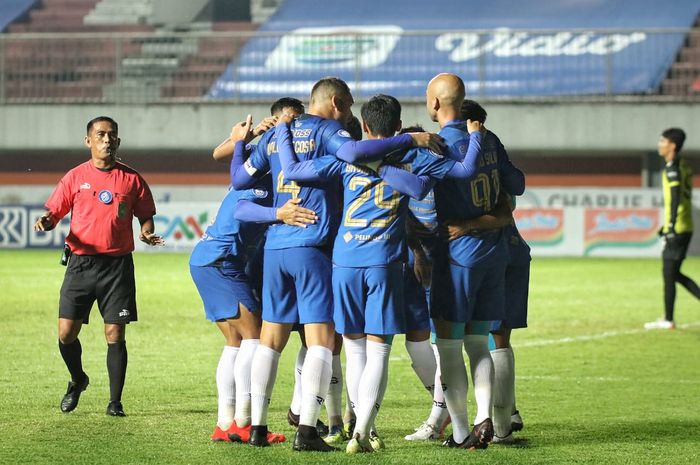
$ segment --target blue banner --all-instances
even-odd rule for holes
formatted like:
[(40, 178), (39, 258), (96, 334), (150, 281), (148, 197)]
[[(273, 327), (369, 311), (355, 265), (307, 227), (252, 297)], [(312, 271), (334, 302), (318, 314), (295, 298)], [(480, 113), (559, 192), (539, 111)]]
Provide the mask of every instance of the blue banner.
[(328, 75), (340, 76), (350, 84), (356, 97), (367, 97), (380, 92), (402, 97), (422, 98), (428, 80), (439, 72), (453, 72), (464, 78), (469, 96), (502, 97), (614, 94), (648, 93), (656, 91), (665, 76), (685, 38), (685, 33), (677, 31), (653, 32), (650, 28), (688, 28), (693, 24), (700, 8), (697, 0), (676, 0), (660, 5), (654, 0), (580, 1), (533, 0), (517, 3), (505, 0), (493, 0), (487, 3), (470, 0), (439, 0), (431, 4), (428, 15), (425, 2), (327, 1), (321, 8), (315, 0), (286, 1), (260, 30), (262, 34), (251, 39), (210, 90), (211, 98), (272, 98), (287, 95), (306, 98), (315, 80)]

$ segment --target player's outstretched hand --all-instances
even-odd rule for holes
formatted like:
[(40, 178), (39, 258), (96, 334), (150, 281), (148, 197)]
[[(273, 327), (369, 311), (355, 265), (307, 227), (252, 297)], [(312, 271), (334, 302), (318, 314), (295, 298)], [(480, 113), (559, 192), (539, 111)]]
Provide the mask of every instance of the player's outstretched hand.
[(50, 215), (47, 213), (38, 218), (38, 219), (34, 225), (34, 231), (49, 231), (53, 229), (55, 225)]
[(425, 132), (411, 132), (413, 133), (408, 133), (413, 139), (414, 146), (419, 147), (427, 148), (437, 153), (443, 153), (445, 147), (445, 143), (443, 138), (437, 134)]
[(269, 116), (260, 121), (257, 126), (253, 129), (252, 133), (253, 137), (257, 137), (263, 134), (270, 129), (274, 127), (277, 123), (277, 117), (273, 116)]
[(234, 144), (239, 141), (243, 141), (247, 143), (254, 138), (253, 134), (252, 123), (252, 115), (248, 113), (246, 120), (238, 123), (233, 126), (230, 135), (230, 139)]
[(318, 219), (316, 213), (312, 210), (304, 208), (299, 206), (302, 200), (298, 198), (294, 198), (289, 200), (281, 207), (276, 210), (276, 216), (278, 220), (290, 225), (305, 228), (307, 224), (315, 224)]
[(469, 134), (471, 134), (478, 131), (482, 131), (484, 130), (484, 126), (483, 125), (480, 121), (475, 121), (468, 119), (466, 123), (467, 123), (467, 130)]
[(154, 234), (156, 233), (140, 232), (139, 239), (143, 242), (151, 246), (162, 246), (165, 244), (164, 239), (159, 235)]

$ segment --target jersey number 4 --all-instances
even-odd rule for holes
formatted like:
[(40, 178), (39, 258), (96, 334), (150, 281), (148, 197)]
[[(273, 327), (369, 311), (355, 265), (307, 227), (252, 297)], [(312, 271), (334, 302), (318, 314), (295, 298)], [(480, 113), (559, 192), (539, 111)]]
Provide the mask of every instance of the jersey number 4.
[(287, 183), (285, 183), (284, 175), (283, 171), (280, 171), (277, 180), (277, 192), (282, 193), (290, 193), (293, 199), (297, 199), (301, 188), (295, 181), (291, 181)]

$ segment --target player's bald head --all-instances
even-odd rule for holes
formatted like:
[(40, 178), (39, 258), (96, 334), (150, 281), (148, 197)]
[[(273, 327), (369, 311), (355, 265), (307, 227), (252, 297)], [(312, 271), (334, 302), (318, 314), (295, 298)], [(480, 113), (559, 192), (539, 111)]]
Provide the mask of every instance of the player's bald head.
[(441, 73), (434, 77), (428, 84), (426, 91), (426, 103), (428, 113), (433, 121), (438, 121), (445, 118), (449, 112), (450, 119), (459, 115), (460, 107), (465, 95), (465, 89), (464, 82), (457, 75), (450, 73)]
[(316, 105), (321, 104), (330, 100), (333, 96), (346, 97), (351, 95), (348, 85), (342, 79), (335, 77), (325, 77), (316, 82), (312, 89), (310, 99), (310, 105)]
[(459, 108), (465, 96), (465, 88), (464, 83), (461, 78), (454, 74), (448, 73), (441, 73), (436, 76), (429, 82), (427, 91), (428, 95), (439, 98), (442, 104)]

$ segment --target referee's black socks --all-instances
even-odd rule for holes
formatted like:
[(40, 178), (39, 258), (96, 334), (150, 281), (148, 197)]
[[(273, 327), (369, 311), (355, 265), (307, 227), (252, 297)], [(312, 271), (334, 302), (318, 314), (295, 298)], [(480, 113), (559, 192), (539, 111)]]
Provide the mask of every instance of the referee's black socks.
[(116, 343), (108, 343), (107, 358), (107, 367), (110, 385), (110, 402), (120, 402), (125, 379), (128, 358), (126, 344), (124, 340)]
[(59, 341), (59, 350), (64, 361), (71, 376), (72, 381), (76, 383), (83, 383), (86, 374), (83, 371), (81, 356), (82, 356), (82, 348), (79, 339), (76, 338), (72, 343), (64, 344)]

